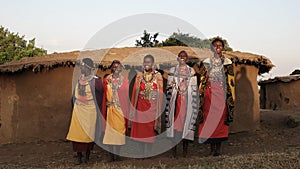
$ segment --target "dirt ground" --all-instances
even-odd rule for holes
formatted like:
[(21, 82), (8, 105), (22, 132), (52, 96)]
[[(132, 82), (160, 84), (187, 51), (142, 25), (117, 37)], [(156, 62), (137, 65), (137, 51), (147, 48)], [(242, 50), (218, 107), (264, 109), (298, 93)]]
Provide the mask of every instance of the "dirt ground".
[(136, 159), (122, 158), (122, 161), (114, 162), (108, 162), (109, 158), (108, 153), (98, 147), (93, 150), (89, 164), (83, 164), (79, 166), (74, 165), (76, 158), (75, 154), (72, 150), (71, 143), (64, 140), (60, 140), (51, 142), (47, 142), (39, 141), (31, 143), (24, 143), (0, 145), (0, 168), (213, 168), (273, 168), (296, 168), (300, 166), (300, 126), (293, 128), (288, 128), (286, 124), (287, 116), (294, 112), (276, 111), (261, 111), (261, 129), (257, 131), (236, 133), (229, 136), (229, 140), (225, 142), (222, 149), (223, 155), (219, 157), (209, 157), (209, 146), (199, 144), (195, 141), (189, 148), (189, 156), (186, 158), (181, 157), (182, 151), (178, 153), (178, 158), (172, 158), (170, 151), (155, 157), (148, 159)]

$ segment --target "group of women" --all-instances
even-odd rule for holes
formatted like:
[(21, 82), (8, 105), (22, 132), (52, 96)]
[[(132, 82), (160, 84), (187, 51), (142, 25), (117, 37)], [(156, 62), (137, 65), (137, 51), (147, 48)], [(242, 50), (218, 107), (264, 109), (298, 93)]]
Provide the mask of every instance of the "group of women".
[[(123, 72), (123, 67), (120, 61), (114, 60), (111, 65), (111, 74), (104, 77), (103, 81), (98, 77), (93, 74), (93, 61), (88, 58), (82, 59), (81, 70), (81, 75), (75, 88), (73, 96), (73, 112), (69, 132), (67, 136), (68, 140), (72, 141), (74, 151), (77, 152), (77, 164), (82, 163), (82, 152), (86, 153), (84, 161), (88, 163), (90, 151), (93, 149), (94, 142), (94, 138), (98, 137), (99, 133), (104, 133), (101, 142), (110, 147), (111, 161), (119, 160), (120, 149), (122, 145), (126, 145), (126, 134), (133, 140), (140, 143), (140, 149), (146, 152), (151, 150), (152, 144), (156, 141), (156, 137), (164, 130), (167, 137), (174, 141), (175, 145), (182, 140), (183, 150), (183, 157), (187, 156), (189, 143), (193, 141), (195, 137), (198, 137), (200, 143), (206, 143), (211, 145), (211, 154), (217, 156), (221, 154), (221, 142), (228, 139), (228, 129), (229, 123), (233, 121), (234, 98), (234, 80), (233, 65), (230, 59), (224, 57), (222, 53), (224, 46), (224, 42), (220, 39), (215, 39), (212, 43), (212, 47), (213, 55), (202, 61), (198, 66), (197, 77), (194, 69), (187, 65), (189, 59), (186, 51), (180, 51), (177, 58), (178, 64), (169, 70), (166, 86), (164, 86), (162, 74), (156, 70), (154, 66), (155, 61), (153, 55), (145, 55), (143, 62), (143, 71), (137, 72), (133, 82), (133, 87), (129, 90), (130, 82)], [(177, 154), (177, 145), (172, 150), (174, 158)]]

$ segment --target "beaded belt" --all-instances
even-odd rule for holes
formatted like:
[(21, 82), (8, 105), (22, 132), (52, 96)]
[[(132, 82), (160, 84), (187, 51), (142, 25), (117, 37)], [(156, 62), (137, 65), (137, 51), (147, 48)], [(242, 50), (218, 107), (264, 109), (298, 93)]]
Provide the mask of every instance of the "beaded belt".
[(79, 101), (81, 100), (76, 100), (76, 104), (81, 105), (88, 105), (95, 104), (94, 100), (89, 100), (85, 102)]
[(111, 106), (115, 106), (120, 107), (120, 103), (118, 102), (114, 102), (116, 101), (111, 102), (107, 101), (106, 104), (107, 107)]
[(141, 99), (148, 100), (156, 100), (156, 92), (152, 92), (151, 97), (152, 98), (148, 99), (145, 95), (145, 92), (144, 91), (140, 91), (139, 94), (139, 98)]

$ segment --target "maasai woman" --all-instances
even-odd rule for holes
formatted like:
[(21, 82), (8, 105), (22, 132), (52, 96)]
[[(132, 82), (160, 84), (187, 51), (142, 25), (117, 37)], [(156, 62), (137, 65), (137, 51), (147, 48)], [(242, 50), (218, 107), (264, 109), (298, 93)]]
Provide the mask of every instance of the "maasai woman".
[(111, 65), (111, 74), (106, 77), (103, 82), (104, 86), (104, 92), (102, 112), (106, 121), (106, 125), (105, 132), (103, 140), (103, 144), (111, 145), (110, 146), (111, 161), (119, 160), (120, 146), (125, 144), (125, 135), (127, 127), (127, 122), (126, 118), (128, 115), (129, 108), (128, 81), (126, 77), (121, 74), (122, 70), (122, 66), (119, 60), (114, 60)]
[[(188, 142), (194, 140), (194, 134), (196, 126), (196, 121), (198, 113), (198, 101), (199, 103), (198, 94), (197, 79), (194, 72), (193, 68), (189, 67), (186, 63), (188, 60), (188, 56), (185, 51), (181, 51), (178, 55), (178, 65), (170, 69), (168, 78), (167, 89), (167, 99), (166, 116), (166, 120), (167, 136), (172, 138), (177, 144), (183, 138), (183, 156), (186, 157), (188, 150)], [(173, 149), (173, 156), (176, 157), (176, 145)]]
[[(72, 141), (74, 151), (77, 152), (77, 159), (76, 164), (82, 164), (82, 152), (86, 153), (85, 159), (85, 163), (89, 162), (90, 151), (93, 149), (95, 136), (96, 129), (98, 124), (96, 123), (101, 120), (97, 120), (98, 114), (96, 113), (100, 113), (99, 108), (102, 101), (102, 97), (103, 90), (102, 85), (102, 81), (100, 77), (96, 77), (93, 72), (94, 66), (93, 61), (89, 58), (84, 58), (80, 67), (81, 71), (81, 74), (74, 90), (73, 99), (73, 109), (71, 122), (69, 131), (66, 139)], [(96, 97), (97, 94), (100, 97)]]
[(211, 153), (214, 157), (220, 155), (221, 151), (221, 142), (228, 139), (228, 129), (229, 123), (233, 121), (234, 97), (233, 99), (234, 84), (234, 80), (233, 65), (230, 59), (224, 57), (222, 53), (224, 46), (224, 41), (218, 38), (212, 42), (212, 50), (214, 53), (213, 57), (208, 58), (201, 62), (200, 67), (200, 75), (201, 73), (199, 90), (200, 94), (200, 109), (199, 114), (200, 118), (199, 133), (199, 143), (207, 143), (211, 144)]
[(145, 55), (143, 64), (144, 68), (143, 72), (137, 74), (134, 85), (132, 93), (132, 100), (131, 98), (133, 109), (129, 112), (131, 113), (130, 117), (132, 122), (131, 133), (131, 138), (142, 143), (142, 148), (145, 156), (146, 151), (149, 152), (152, 148), (151, 143), (155, 142), (155, 137), (161, 130), (161, 110), (163, 90), (163, 80), (161, 74), (154, 69), (154, 57), (151, 55)]

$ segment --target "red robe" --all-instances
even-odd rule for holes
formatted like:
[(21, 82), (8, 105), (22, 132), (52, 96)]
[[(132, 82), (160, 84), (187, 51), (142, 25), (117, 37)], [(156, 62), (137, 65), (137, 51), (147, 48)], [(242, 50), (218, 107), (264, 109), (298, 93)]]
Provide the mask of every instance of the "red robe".
[(226, 118), (227, 108), (226, 104), (225, 103), (225, 92), (223, 88), (217, 83), (213, 83), (211, 84), (209, 83), (206, 89), (206, 91), (204, 95), (204, 121), (199, 126), (199, 134), (198, 132), (199, 137), (202, 141), (206, 143), (217, 142), (225, 140), (228, 138), (228, 127), (224, 122)]
[(179, 93), (178, 93), (176, 101), (175, 117), (174, 120), (174, 130), (179, 131), (177, 132), (182, 132), (184, 128), (185, 123), (185, 119), (187, 107), (187, 96), (184, 96)]
[(223, 141), (228, 138), (228, 132), (229, 124), (233, 121), (234, 105), (234, 97), (235, 99), (234, 90), (234, 69), (232, 61), (230, 59), (222, 57), (223, 61), (223, 69), (225, 77), (223, 86), (221, 86), (219, 81), (213, 82), (209, 79), (208, 70), (212, 68), (212, 63), (210, 58), (205, 59), (199, 66), (199, 71), (201, 76), (200, 81), (199, 91), (200, 97), (199, 122), (200, 122), (198, 135), (200, 143), (215, 143)]
[(149, 100), (145, 98), (145, 83), (141, 80), (142, 76), (141, 74), (137, 75), (136, 82), (133, 89), (132, 101), (132, 105), (134, 105), (133, 109), (134, 114), (132, 119), (131, 134), (132, 139), (144, 142), (154, 143), (156, 134), (160, 132), (161, 123), (161, 119), (160, 114), (162, 113), (161, 109), (163, 89), (162, 86), (163, 82), (162, 80), (162, 76), (157, 72), (154, 78), (157, 78), (155, 83), (153, 81), (153, 91), (159, 94), (153, 99)]

